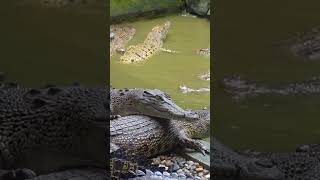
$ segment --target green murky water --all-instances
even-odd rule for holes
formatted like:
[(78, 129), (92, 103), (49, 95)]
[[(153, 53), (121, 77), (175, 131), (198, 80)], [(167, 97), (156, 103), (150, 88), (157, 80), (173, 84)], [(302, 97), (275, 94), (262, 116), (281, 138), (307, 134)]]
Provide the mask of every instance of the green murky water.
[(7, 73), (6, 81), (13, 81), (26, 86), (39, 86), (47, 83), (54, 84), (68, 84), (76, 81), (90, 85), (98, 85), (105, 84), (106, 80), (106, 65), (105, 42), (106, 44), (105, 6), (101, 5), (64, 8), (51, 9), (43, 8), (34, 4), (19, 4), (22, 0), (1, 2), (0, 11), (0, 19), (1, 23), (0, 36), (0, 71)]
[[(260, 1), (247, 0), (235, 3), (231, 6), (227, 4), (221, 4), (215, 14), (215, 46), (214, 65), (215, 79), (220, 83), (225, 75), (238, 74), (253, 80), (261, 80), (267, 83), (286, 82), (290, 81), (311, 79), (312, 75), (320, 75), (320, 61), (309, 62), (280, 50), (274, 43), (288, 37), (294, 32), (304, 31), (319, 25), (320, 20), (319, 1), (312, 0), (307, 3), (298, 0), (284, 1)], [(297, 145), (311, 143), (319, 143), (320, 131), (319, 111), (320, 95), (279, 97), (275, 96), (264, 96), (237, 103), (232, 101), (230, 96), (224, 93), (219, 83), (216, 83), (214, 104), (215, 108), (214, 134), (225, 143), (234, 148), (241, 149), (251, 148), (263, 151), (282, 151), (293, 150)]]
[(129, 24), (136, 28), (136, 33), (134, 38), (128, 44), (135, 44), (143, 42), (147, 35), (155, 25), (162, 24), (167, 20), (171, 20), (171, 26), (166, 40), (164, 44), (164, 48), (179, 51), (179, 54), (173, 54), (165, 52), (160, 52), (149, 59), (146, 63), (136, 64), (120, 64), (118, 61), (120, 56), (116, 55), (111, 58), (111, 83), (113, 87), (120, 88), (126, 87), (155, 88), (160, 89), (170, 94), (176, 103), (185, 108), (195, 108), (210, 107), (209, 93), (193, 94), (184, 94), (180, 92), (179, 87), (181, 84), (195, 89), (209, 86), (209, 82), (198, 78), (199, 75), (208, 71), (210, 64), (210, 58), (208, 57), (197, 55), (194, 50), (201, 48), (208, 48), (210, 45), (210, 25), (209, 20), (189, 17), (183, 17), (179, 15), (172, 16), (161, 18), (137, 21)]

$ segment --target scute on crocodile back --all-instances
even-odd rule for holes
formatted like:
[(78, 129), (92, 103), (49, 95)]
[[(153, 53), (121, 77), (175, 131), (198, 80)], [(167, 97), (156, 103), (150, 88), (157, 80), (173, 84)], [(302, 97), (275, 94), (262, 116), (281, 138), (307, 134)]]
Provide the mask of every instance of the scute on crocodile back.
[(107, 129), (103, 125), (108, 120), (107, 113), (106, 104), (108, 104), (107, 93), (105, 88), (68, 87), (53, 87), (38, 89), (18, 88), (9, 88), (1, 89), (0, 98), (0, 143), (4, 145), (3, 151), (7, 151), (9, 156), (13, 157), (7, 166), (15, 166), (18, 159), (22, 159), (31, 151), (35, 148), (46, 148), (58, 151), (62, 153), (73, 152), (83, 153), (78, 149), (82, 146), (79, 140), (83, 137), (89, 137), (88, 125), (93, 126), (98, 129)]

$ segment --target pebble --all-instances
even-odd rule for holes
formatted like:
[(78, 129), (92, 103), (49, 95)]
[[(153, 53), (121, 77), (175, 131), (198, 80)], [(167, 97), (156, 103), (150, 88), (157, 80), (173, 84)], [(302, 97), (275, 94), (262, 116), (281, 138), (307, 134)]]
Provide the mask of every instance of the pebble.
[(156, 171), (155, 174), (157, 176), (162, 176), (162, 173), (158, 171)]
[(147, 169), (146, 171), (146, 175), (149, 176), (153, 175), (154, 174), (151, 170)]
[(142, 176), (146, 175), (143, 171), (139, 170), (137, 170), (136, 173), (137, 176)]
[(199, 166), (200, 167), (196, 168), (196, 172), (198, 172), (198, 173), (203, 171), (204, 170), (203, 167)]
[[(152, 177), (152, 179), (172, 180), (183, 179), (197, 179), (206, 180), (210, 179), (210, 172), (198, 163), (191, 160), (187, 160), (181, 156), (177, 156), (173, 154), (169, 154), (171, 155), (162, 155), (156, 158), (152, 158), (152, 165), (155, 165), (158, 169), (159, 167), (158, 171), (154, 172), (154, 173), (149, 170), (145, 170), (148, 177), (146, 177), (147, 179)], [(144, 173), (137, 172), (137, 174), (141, 174), (142, 175)]]
[(164, 173), (163, 171), (163, 176), (166, 177), (170, 177), (170, 173), (169, 173), (165, 171)]
[(178, 174), (177, 173), (173, 173), (170, 175), (174, 178), (178, 178)]

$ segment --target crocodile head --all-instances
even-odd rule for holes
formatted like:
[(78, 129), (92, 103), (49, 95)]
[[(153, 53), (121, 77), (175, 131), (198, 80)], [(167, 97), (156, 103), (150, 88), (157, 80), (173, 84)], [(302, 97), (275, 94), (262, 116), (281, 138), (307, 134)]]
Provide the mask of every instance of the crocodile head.
[(152, 36), (154, 37), (158, 37), (162, 40), (164, 40), (165, 39), (171, 25), (171, 22), (170, 21), (166, 21), (163, 25), (159, 25), (155, 26), (152, 30)]
[(147, 89), (142, 92), (139, 96), (135, 96), (136, 100), (135, 107), (137, 110), (145, 115), (167, 119), (186, 120), (191, 120), (198, 119), (199, 115), (194, 112), (190, 111), (187, 111), (183, 109), (174, 103), (169, 95), (157, 89)]

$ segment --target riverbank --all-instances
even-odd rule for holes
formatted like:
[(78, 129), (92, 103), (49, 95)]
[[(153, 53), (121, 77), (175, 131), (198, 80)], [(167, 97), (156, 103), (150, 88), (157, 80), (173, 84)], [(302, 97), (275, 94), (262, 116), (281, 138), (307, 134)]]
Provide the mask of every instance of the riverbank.
[(210, 0), (164, 0), (160, 1), (154, 0), (110, 0), (110, 19), (112, 23), (116, 23), (124, 21), (128, 21), (135, 20), (142, 17), (145, 18), (165, 16), (169, 14), (176, 13), (180, 12), (184, 10), (199, 16), (206, 17), (210, 16)]

